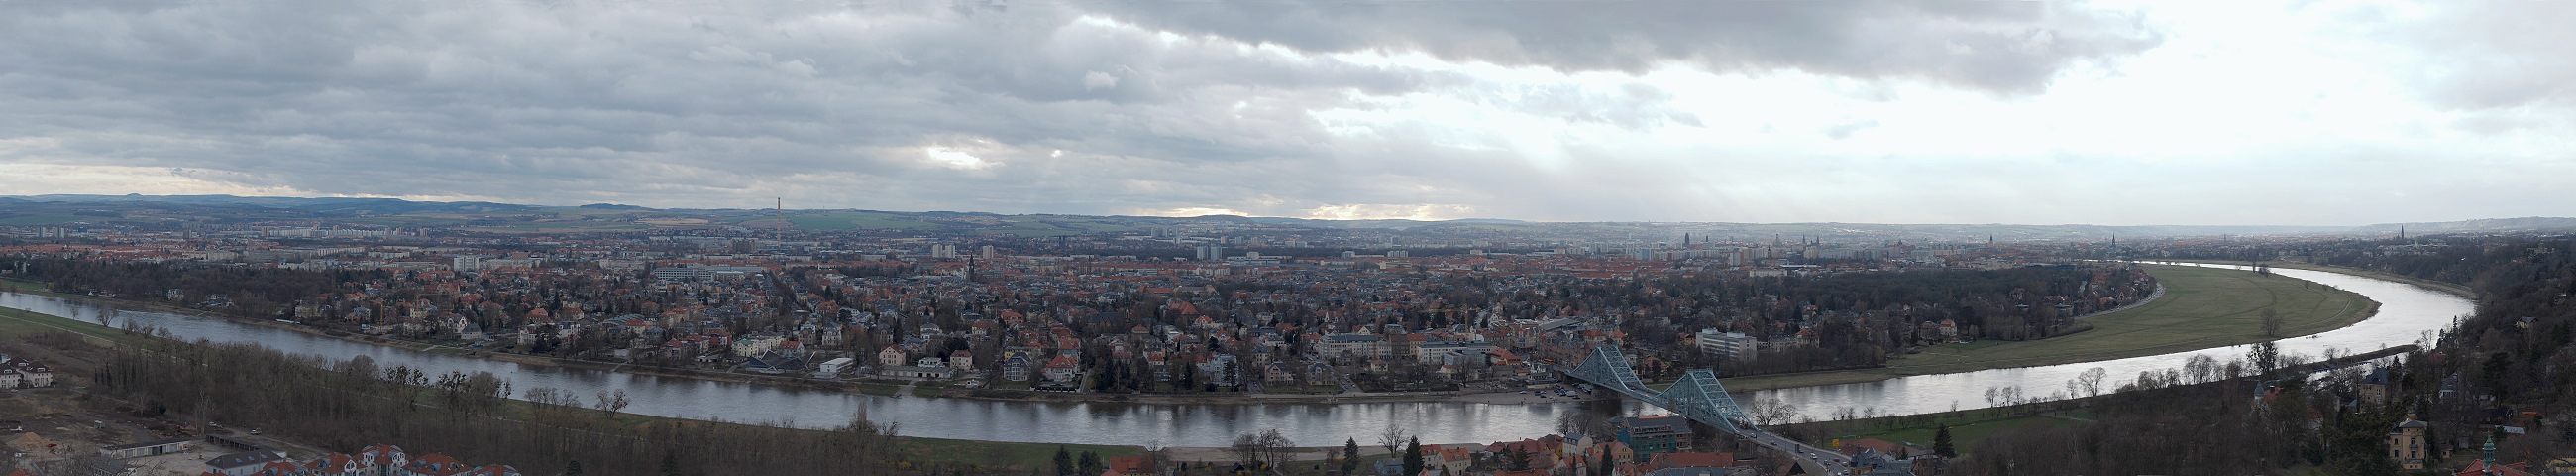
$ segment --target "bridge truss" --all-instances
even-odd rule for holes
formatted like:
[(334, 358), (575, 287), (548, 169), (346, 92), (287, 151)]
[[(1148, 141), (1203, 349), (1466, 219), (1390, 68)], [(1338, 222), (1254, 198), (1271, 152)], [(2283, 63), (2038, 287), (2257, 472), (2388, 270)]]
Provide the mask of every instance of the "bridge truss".
[(1662, 391), (1656, 391), (1648, 387), (1636, 376), (1627, 359), (1615, 346), (1596, 346), (1585, 360), (1565, 370), (1566, 375), (1607, 388), (1632, 398), (1670, 410), (1687, 418), (1733, 433), (1757, 433), (1762, 432), (1719, 382), (1712, 371), (1705, 369), (1688, 369), (1684, 377)]

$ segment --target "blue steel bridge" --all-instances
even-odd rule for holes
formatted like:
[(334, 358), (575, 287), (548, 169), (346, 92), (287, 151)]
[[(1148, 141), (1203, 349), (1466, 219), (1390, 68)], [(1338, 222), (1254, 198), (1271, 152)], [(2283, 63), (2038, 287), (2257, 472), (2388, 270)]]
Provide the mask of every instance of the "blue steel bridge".
[(1706, 369), (1691, 369), (1679, 380), (1659, 392), (1649, 387), (1636, 376), (1629, 361), (1615, 346), (1596, 346), (1586, 359), (1572, 366), (1560, 369), (1565, 375), (1611, 390), (1635, 400), (1667, 410), (1691, 420), (1726, 432), (1794, 457), (1813, 474), (1846, 475), (1851, 471), (1849, 458), (1834, 451), (1814, 447), (1773, 434), (1760, 427), (1722, 386), (1712, 370)]

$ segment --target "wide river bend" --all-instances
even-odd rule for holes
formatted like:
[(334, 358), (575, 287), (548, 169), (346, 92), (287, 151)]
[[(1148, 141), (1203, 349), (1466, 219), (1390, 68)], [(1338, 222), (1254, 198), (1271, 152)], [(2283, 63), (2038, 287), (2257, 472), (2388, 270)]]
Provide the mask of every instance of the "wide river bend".
[[(1553, 432), (1560, 413), (1589, 411), (1577, 403), (1489, 404), (1450, 402), (1177, 404), (995, 401), (970, 399), (875, 396), (757, 384), (734, 383), (504, 362), (359, 343), (219, 319), (126, 309), (102, 302), (0, 291), (0, 305), (114, 327), (132, 322), (164, 328), (182, 339), (256, 343), (284, 351), (342, 359), (367, 354), (381, 367), (405, 365), (431, 372), (489, 372), (511, 381), (514, 389), (555, 388), (586, 396), (608, 389), (624, 389), (633, 400), (626, 411), (660, 416), (827, 427), (842, 425), (863, 409), (873, 421), (900, 423), (900, 434), (925, 437), (1041, 443), (1146, 444), (1204, 447), (1225, 446), (1238, 434), (1274, 428), (1301, 446), (1330, 446), (1347, 437), (1368, 444), (1391, 420), (1428, 443), (1478, 443), (1521, 440)], [(1867, 409), (1878, 415), (1913, 414), (1985, 407), (1987, 388), (2019, 386), (2025, 395), (2045, 395), (2089, 368), (2104, 367), (2114, 382), (2131, 378), (2141, 370), (2177, 368), (2193, 354), (2208, 354), (2222, 361), (2244, 355), (2244, 345), (2108, 361), (1906, 377), (1874, 382), (1739, 393), (1739, 402), (1775, 396), (1797, 404), (1806, 415), (1822, 417), (1842, 408)], [(2275, 273), (2351, 290), (2383, 304), (2377, 315), (2353, 326), (2280, 342), (2283, 353), (2319, 355), (2331, 348), (2351, 354), (2422, 340), (2472, 311), (2469, 300), (2408, 284), (2321, 271), (2274, 269)], [(1647, 411), (1631, 401), (1625, 411)]]

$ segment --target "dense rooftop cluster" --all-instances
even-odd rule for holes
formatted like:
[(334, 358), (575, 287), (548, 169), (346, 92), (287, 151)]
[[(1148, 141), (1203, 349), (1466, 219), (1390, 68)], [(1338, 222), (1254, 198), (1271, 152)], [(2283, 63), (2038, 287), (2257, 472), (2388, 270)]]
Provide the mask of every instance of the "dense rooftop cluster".
[(1149, 392), (1270, 391), (1317, 393), (1454, 388), (1459, 382), (1528, 383), (1550, 362), (1573, 361), (1590, 345), (1635, 347), (1651, 370), (1706, 365), (1747, 373), (1875, 366), (1893, 351), (1966, 337), (2037, 338), (2059, 331), (2075, 316), (2138, 300), (2153, 287), (2136, 269), (2102, 266), (2029, 268), (2064, 249), (1979, 243), (1712, 241), (1704, 237), (1616, 246), (1545, 241), (1492, 232), (1432, 243), (1354, 242), (1379, 235), (1219, 221), (1192, 226), (1047, 237), (876, 233), (790, 237), (737, 227), (650, 234), (515, 235), (309, 228), (101, 233), (27, 240), (0, 249), (5, 271), (70, 291), (149, 300), (348, 333), (496, 351), (685, 368), (836, 378), (955, 379), (967, 388)]

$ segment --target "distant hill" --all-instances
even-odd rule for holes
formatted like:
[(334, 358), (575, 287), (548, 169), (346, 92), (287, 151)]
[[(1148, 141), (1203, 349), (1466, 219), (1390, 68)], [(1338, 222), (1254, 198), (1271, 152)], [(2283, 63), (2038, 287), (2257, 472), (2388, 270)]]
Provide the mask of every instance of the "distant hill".
[(418, 202), (389, 198), (293, 197), (243, 197), (227, 195), (198, 195), (156, 196), (130, 195), (42, 195), (24, 197), (27, 201), (69, 203), (155, 203), (245, 205), (306, 211), (324, 214), (385, 215), (420, 213), (503, 213), (524, 212), (538, 207), (533, 206), (482, 202)]
[(45, 225), (71, 223), (148, 225), (187, 222), (346, 221), (375, 226), (452, 226), (508, 232), (577, 231), (632, 231), (693, 226), (789, 227), (809, 231), (932, 231), (1047, 236), (1100, 232), (1139, 232), (1152, 228), (1212, 222), (1254, 226), (1363, 231), (1452, 238), (1547, 236), (1596, 242), (1675, 242), (1685, 232), (1699, 238), (1747, 241), (1868, 238), (1894, 240), (1957, 241), (2105, 240), (2109, 239), (2238, 235), (2389, 235), (2401, 228), (2412, 234), (2576, 230), (2576, 218), (2531, 217), (2354, 226), (2303, 226), (1927, 224), (1660, 222), (1533, 222), (1503, 219), (1417, 220), (1339, 220), (1221, 215), (1193, 217), (1094, 216), (1050, 214), (1015, 215), (956, 211), (898, 212), (858, 210), (786, 210), (782, 221), (769, 209), (662, 209), (602, 202), (572, 207), (476, 202), (425, 202), (386, 198), (245, 197), (226, 195), (132, 195), (48, 195), (0, 197), (0, 225)]
[(2496, 232), (2553, 231), (2576, 230), (2576, 218), (2548, 217), (2523, 217), (2516, 218), (2480, 219), (2449, 222), (2423, 222), (2368, 225), (2356, 228), (2356, 231), (2394, 234), (2401, 228), (2409, 234)]

